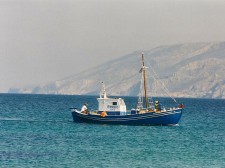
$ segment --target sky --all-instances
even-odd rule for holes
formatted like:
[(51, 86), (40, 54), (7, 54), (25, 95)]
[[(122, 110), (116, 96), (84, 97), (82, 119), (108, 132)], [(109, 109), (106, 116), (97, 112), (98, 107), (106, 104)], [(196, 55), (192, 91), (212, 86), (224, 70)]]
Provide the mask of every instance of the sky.
[(45, 84), (52, 81), (56, 81), (102, 64), (113, 59), (118, 58), (138, 50), (147, 50), (162, 45), (167, 45), (191, 42), (206, 42), (225, 41), (225, 0), (0, 0), (0, 93), (6, 93), (10, 87), (22, 87), (37, 84)]

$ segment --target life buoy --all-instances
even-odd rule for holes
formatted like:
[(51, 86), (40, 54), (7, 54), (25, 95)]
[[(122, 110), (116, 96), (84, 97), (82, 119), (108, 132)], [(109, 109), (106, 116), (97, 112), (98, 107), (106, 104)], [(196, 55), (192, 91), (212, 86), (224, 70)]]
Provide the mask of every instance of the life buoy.
[(106, 111), (104, 111), (99, 115), (102, 117), (106, 117), (107, 115)]

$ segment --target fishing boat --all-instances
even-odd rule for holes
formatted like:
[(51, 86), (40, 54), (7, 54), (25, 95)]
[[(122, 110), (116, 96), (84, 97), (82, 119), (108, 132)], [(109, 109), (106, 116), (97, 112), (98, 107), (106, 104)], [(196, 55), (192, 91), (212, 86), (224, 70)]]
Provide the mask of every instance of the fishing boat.
[(125, 102), (123, 98), (111, 98), (107, 96), (106, 89), (104, 83), (102, 83), (102, 88), (100, 92), (100, 96), (101, 97), (97, 98), (98, 104), (98, 109), (89, 111), (85, 110), (83, 111), (76, 108), (71, 108), (73, 120), (75, 122), (84, 122), (89, 123), (106, 124), (129, 125), (177, 125), (181, 117), (183, 108), (183, 103), (175, 107), (165, 108), (157, 101), (154, 102), (153, 99), (148, 97), (147, 84), (146, 76), (147, 70), (146, 72), (147, 67), (145, 65), (144, 56), (142, 52), (141, 63), (142, 61), (142, 66), (140, 71), (141, 75), (141, 84), (143, 84), (143, 92), (142, 90), (143, 96), (139, 96), (138, 101), (136, 107), (131, 109), (132, 110), (127, 110)]

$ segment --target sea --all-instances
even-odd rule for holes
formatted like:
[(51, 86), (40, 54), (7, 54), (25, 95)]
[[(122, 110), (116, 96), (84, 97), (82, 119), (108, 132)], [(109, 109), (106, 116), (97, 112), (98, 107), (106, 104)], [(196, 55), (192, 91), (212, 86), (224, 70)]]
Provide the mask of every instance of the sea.
[[(70, 108), (75, 107), (80, 108), (84, 102), (88, 102), (88, 109), (97, 109), (97, 96), (59, 95), (43, 95), (21, 94), (0, 94), (0, 168), (14, 167), (23, 168), (33, 168), (31, 167), (44, 168), (70, 167), (77, 168), (225, 168), (225, 99), (203, 99), (181, 98), (177, 99), (177, 102), (183, 103), (185, 107), (179, 124), (175, 126), (135, 126), (113, 125), (107, 125), (80, 123), (73, 122)], [(124, 97), (128, 110), (136, 106), (137, 97)], [(172, 100), (168, 98), (155, 98), (166, 106), (174, 105)]]

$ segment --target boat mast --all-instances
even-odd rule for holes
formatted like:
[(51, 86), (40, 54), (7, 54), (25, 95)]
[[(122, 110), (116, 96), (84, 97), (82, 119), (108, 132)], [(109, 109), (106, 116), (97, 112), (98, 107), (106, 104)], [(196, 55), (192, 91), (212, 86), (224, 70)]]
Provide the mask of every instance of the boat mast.
[(146, 109), (148, 109), (148, 101), (147, 88), (146, 73), (146, 68), (144, 64), (144, 55), (142, 52), (142, 70), (144, 82), (144, 95), (145, 97)]

